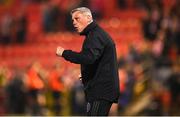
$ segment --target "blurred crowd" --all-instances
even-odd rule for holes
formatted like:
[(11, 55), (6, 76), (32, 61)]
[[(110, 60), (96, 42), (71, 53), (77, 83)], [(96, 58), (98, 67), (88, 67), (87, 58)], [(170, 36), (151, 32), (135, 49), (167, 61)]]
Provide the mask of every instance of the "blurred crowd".
[[(116, 5), (116, 10), (123, 11), (129, 9), (139, 9), (145, 11), (146, 15), (140, 19), (142, 26), (142, 32), (144, 39), (141, 45), (136, 46), (130, 45), (127, 56), (121, 56), (118, 61), (120, 84), (120, 96), (118, 104), (114, 104), (111, 109), (110, 115), (148, 115), (152, 116), (157, 115), (165, 116), (172, 115), (180, 115), (180, 55), (180, 22), (180, 0), (113, 0)], [(79, 67), (66, 67), (58, 61), (52, 68), (46, 68), (41, 65), (39, 61), (32, 61), (32, 63), (24, 69), (20, 69), (16, 66), (9, 68), (1, 63), (0, 68), (0, 115), (84, 115), (86, 107), (83, 90), (83, 87), (78, 77), (80, 73)], [(12, 14), (8, 11), (0, 17), (0, 43), (3, 45), (8, 45), (14, 43), (26, 44), (28, 18), (26, 15), (25, 8), (27, 4), (36, 3), (42, 6), (41, 12), (42, 16), (42, 29), (44, 34), (53, 32), (54, 33), (61, 31), (73, 31), (71, 21), (70, 10), (78, 6), (86, 6), (92, 9), (94, 17), (98, 21), (105, 19), (110, 11), (107, 10), (107, 2), (104, 0), (28, 0), (19, 0), (24, 5), (19, 12)], [(0, 3), (8, 6), (14, 0), (1, 0)]]
[[(180, 60), (179, 56), (180, 52), (180, 11), (179, 7), (180, 3), (178, 0), (147, 0), (143, 2), (142, 1), (137, 5), (141, 7), (140, 8), (145, 10), (146, 14), (141, 20), (142, 22), (142, 29), (144, 37), (144, 41), (140, 49), (134, 46), (130, 46), (130, 50), (128, 56), (120, 58), (119, 63), (120, 67), (120, 82), (121, 86), (120, 90), (122, 94), (120, 98), (120, 106), (122, 111), (129, 106), (133, 106), (129, 103), (137, 99), (138, 96), (143, 97), (142, 93), (147, 91), (151, 94), (151, 98), (147, 98), (146, 101), (151, 100), (148, 104), (144, 105), (140, 112), (136, 110), (136, 112), (139, 112), (139, 115), (148, 115), (155, 116), (159, 115), (163, 116), (174, 115), (179, 115), (180, 93)], [(125, 4), (125, 2), (120, 1)], [(139, 106), (135, 106), (135, 108)], [(131, 112), (127, 112), (127, 114)]]
[(69, 114), (78, 115), (84, 115), (85, 103), (84, 96), (81, 82), (78, 79), (79, 72), (79, 68), (73, 69), (69, 68), (67, 69), (63, 67), (60, 63), (56, 63), (52, 68), (47, 69), (43, 68), (41, 64), (37, 61), (33, 61), (26, 69), (20, 69), (16, 67), (8, 70), (5, 66), (1, 66), (0, 71), (0, 83), (1, 87), (0, 89), (1, 97), (0, 114), (3, 115), (71, 115)]

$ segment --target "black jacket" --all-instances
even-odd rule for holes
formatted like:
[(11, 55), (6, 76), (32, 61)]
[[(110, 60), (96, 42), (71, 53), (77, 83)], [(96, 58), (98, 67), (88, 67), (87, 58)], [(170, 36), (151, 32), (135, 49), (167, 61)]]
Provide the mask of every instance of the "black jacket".
[(81, 64), (81, 69), (82, 81), (84, 85), (86, 98), (88, 101), (100, 99), (105, 99), (113, 102), (117, 102), (119, 95), (119, 80), (118, 76), (117, 59), (115, 45), (113, 41), (109, 35), (101, 28), (94, 22), (93, 22), (87, 26), (80, 34), (86, 36), (83, 45), (81, 52), (78, 53), (71, 50), (65, 50), (62, 55), (65, 59), (73, 63)]

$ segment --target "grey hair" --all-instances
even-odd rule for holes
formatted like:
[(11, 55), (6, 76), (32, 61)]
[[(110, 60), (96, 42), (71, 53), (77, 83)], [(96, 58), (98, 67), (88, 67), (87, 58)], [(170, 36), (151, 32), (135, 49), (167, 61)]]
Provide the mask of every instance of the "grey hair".
[(79, 7), (77, 8), (76, 8), (71, 11), (71, 16), (74, 12), (78, 11), (82, 13), (83, 14), (90, 16), (92, 19), (92, 14), (90, 9), (86, 7)]

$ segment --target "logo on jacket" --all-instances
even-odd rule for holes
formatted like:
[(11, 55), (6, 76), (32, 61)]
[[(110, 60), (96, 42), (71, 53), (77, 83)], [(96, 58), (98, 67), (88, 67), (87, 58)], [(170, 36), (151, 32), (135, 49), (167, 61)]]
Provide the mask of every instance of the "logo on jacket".
[(89, 112), (91, 107), (90, 103), (88, 101), (87, 106), (87, 112)]

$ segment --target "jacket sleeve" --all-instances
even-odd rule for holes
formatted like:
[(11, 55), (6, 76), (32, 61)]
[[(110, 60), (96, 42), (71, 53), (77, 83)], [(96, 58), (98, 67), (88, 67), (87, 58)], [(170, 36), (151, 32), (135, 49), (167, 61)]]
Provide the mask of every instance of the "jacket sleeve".
[(102, 53), (104, 48), (103, 45), (97, 37), (92, 38), (94, 39), (90, 38), (92, 39), (87, 39), (87, 42), (85, 43), (83, 51), (79, 52), (80, 53), (76, 52), (75, 52), (71, 50), (64, 50), (63, 55), (62, 53), (62, 57), (63, 57), (68, 61), (73, 62), (71, 63), (82, 64), (92, 64), (100, 57)]

